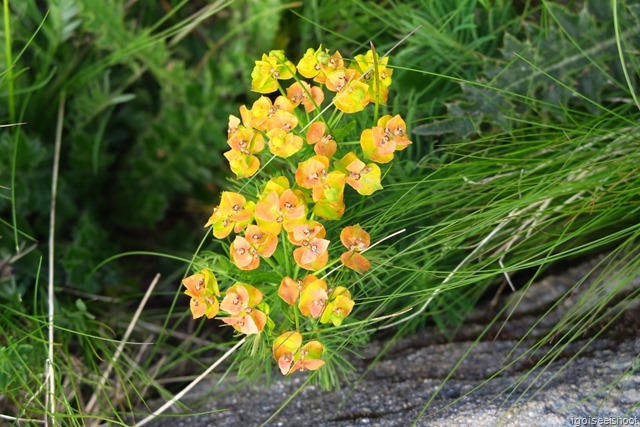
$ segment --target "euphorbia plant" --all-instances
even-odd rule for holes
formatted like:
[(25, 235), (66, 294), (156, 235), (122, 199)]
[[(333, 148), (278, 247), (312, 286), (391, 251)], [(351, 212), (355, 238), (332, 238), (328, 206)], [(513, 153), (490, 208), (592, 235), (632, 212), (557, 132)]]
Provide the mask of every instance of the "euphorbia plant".
[[(370, 234), (357, 224), (346, 225), (338, 235), (328, 235), (325, 224), (342, 218), (348, 208), (344, 195), (354, 191), (364, 198), (382, 189), (380, 165), (392, 161), (395, 152), (410, 144), (404, 120), (398, 115), (377, 117), (379, 104), (386, 103), (393, 70), (388, 67), (388, 57), (380, 58), (373, 49), (350, 60), (321, 46), (317, 49), (308, 49), (297, 65), (287, 59), (283, 51), (272, 51), (258, 60), (252, 74), (252, 90), (262, 94), (250, 107), (239, 107), (239, 117), (230, 115), (227, 140), (230, 150), (224, 154), (237, 178), (252, 180), (275, 158), (281, 159), (275, 176), (268, 176), (255, 194), (245, 190), (248, 180), (239, 192), (225, 192), (206, 225), (211, 227), (215, 237), (228, 241), (230, 259), (243, 281), (220, 282), (225, 293), (222, 302), (214, 267), (199, 271), (183, 280), (194, 317), (217, 317), (243, 335), (258, 334), (272, 349), (274, 358), (283, 374), (321, 368), (325, 363), (321, 334), (324, 328), (340, 327), (352, 312), (355, 304), (350, 283), (333, 283), (322, 270), (339, 262), (357, 274), (362, 274), (372, 266), (362, 253), (371, 246)], [(352, 113), (370, 117), (371, 127), (355, 131), (344, 124)], [(347, 250), (335, 257), (341, 243)], [(330, 98), (331, 103), (323, 108), (323, 103)], [(359, 143), (361, 150), (351, 148)]]

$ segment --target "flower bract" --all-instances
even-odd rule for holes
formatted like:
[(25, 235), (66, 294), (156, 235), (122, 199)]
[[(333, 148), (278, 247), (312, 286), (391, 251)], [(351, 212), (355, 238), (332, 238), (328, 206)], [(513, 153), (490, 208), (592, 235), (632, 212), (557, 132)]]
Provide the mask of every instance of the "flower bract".
[(315, 318), (320, 317), (326, 304), (328, 298), (327, 289), (327, 284), (325, 280), (318, 279), (310, 282), (300, 294), (300, 300), (298, 306), (301, 314)]
[(190, 308), (194, 319), (204, 316), (210, 319), (217, 315), (219, 308), (219, 304), (217, 299), (220, 295), (217, 281), (212, 271), (208, 269), (204, 269), (199, 272), (183, 279), (182, 283), (187, 289), (184, 293), (191, 297)]
[(298, 371), (302, 372), (306, 370), (316, 370), (323, 366), (325, 362), (321, 360), (324, 348), (319, 341), (311, 341), (300, 348), (300, 349), (294, 357), (294, 363), (289, 372), (290, 373)]
[(360, 252), (366, 250), (370, 245), (370, 237), (368, 233), (362, 229), (359, 225), (345, 227), (341, 232), (340, 237), (342, 244), (349, 250), (341, 255), (341, 262), (349, 268), (359, 273), (362, 273), (370, 268), (370, 263)]
[(263, 297), (262, 293), (256, 288), (249, 284), (237, 282), (227, 290), (224, 298), (220, 304), (220, 309), (231, 315), (222, 319), (222, 321), (230, 325), (240, 332), (248, 335), (258, 333), (262, 331), (267, 321), (267, 317), (265, 313), (255, 308), (262, 301)]
[(334, 326), (340, 326), (345, 318), (350, 314), (355, 304), (351, 297), (349, 290), (339, 285), (332, 293), (328, 302), (325, 307), (320, 319), (320, 323), (327, 323), (331, 322)]
[(302, 344), (302, 336), (299, 332), (291, 331), (290, 332), (286, 332), (277, 337), (274, 341), (272, 349), (274, 357), (278, 364), (280, 370), (283, 375), (288, 374), (292, 364), (293, 364), (295, 354), (298, 352)]
[(216, 238), (222, 238), (227, 237), (233, 230), (237, 233), (245, 229), (247, 225), (252, 221), (254, 204), (255, 203), (246, 201), (245, 197), (240, 194), (232, 192), (222, 192), (221, 201), (219, 205), (215, 207), (211, 216), (204, 227), (213, 226), (213, 233)]
[(335, 166), (346, 174), (346, 183), (356, 190), (360, 195), (371, 195), (376, 191), (382, 189), (381, 180), (381, 171), (378, 165), (374, 163), (366, 164), (359, 159), (353, 152), (349, 152)]
[(263, 53), (262, 59), (255, 62), (255, 66), (251, 74), (252, 80), (252, 85), (251, 90), (260, 93), (270, 93), (278, 90), (278, 80), (284, 80), (293, 78), (293, 73), (295, 70), (295, 65), (291, 62), (287, 60), (282, 50), (273, 50), (268, 55)]

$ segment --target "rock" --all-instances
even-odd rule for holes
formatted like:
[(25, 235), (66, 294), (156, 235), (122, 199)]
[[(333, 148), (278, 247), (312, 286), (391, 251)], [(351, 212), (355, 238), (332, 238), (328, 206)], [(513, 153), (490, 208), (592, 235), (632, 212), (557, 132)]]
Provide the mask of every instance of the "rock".
[[(304, 386), (305, 375), (296, 375), (276, 380), (269, 388), (255, 384), (236, 388), (237, 384), (232, 378), (216, 386), (214, 378), (197, 388), (202, 393), (215, 387), (222, 392), (202, 403), (196, 392), (182, 401), (194, 411), (218, 411), (204, 415), (160, 418), (149, 425), (194, 427), (217, 426), (316, 426), (338, 427), (363, 426), (404, 427), (414, 424), (418, 426), (561, 426), (584, 425), (589, 417), (601, 417), (601, 423), (612, 425), (640, 425), (640, 304), (630, 305), (625, 312), (614, 311), (601, 319), (602, 324), (612, 321), (604, 334), (599, 330), (578, 331), (574, 335), (580, 338), (568, 343), (552, 330), (570, 313), (584, 314), (589, 306), (580, 307), (580, 297), (589, 290), (589, 280), (576, 286), (585, 274), (596, 266), (598, 259), (557, 275), (550, 276), (526, 289), (502, 299), (497, 308), (507, 305), (508, 320), (503, 329), (500, 321), (486, 329), (494, 315), (489, 307), (479, 307), (459, 336), (453, 342), (445, 342), (435, 329), (430, 328), (394, 343), (389, 352), (365, 375), (340, 390), (326, 393), (313, 386)], [(364, 360), (354, 361), (361, 374), (387, 343), (373, 341), (363, 352)], [(640, 288), (640, 277), (622, 289), (614, 289), (617, 295), (630, 293)], [(552, 337), (550, 342), (538, 349), (535, 344), (543, 337)], [(610, 290), (616, 286), (612, 279), (597, 289)], [(561, 305), (556, 303), (559, 297), (570, 292)], [(294, 398), (279, 412), (282, 405), (297, 392)], [(485, 328), (484, 337), (476, 339)], [(548, 311), (541, 322), (540, 315)]]

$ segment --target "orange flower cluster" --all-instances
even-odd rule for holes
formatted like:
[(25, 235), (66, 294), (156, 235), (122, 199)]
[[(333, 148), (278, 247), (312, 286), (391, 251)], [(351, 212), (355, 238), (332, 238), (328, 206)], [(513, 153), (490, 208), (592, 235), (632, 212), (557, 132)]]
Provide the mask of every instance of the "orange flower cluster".
[[(303, 344), (302, 334), (297, 331), (300, 317), (323, 324), (339, 327), (355, 306), (350, 290), (343, 286), (330, 287), (325, 279), (316, 275), (329, 264), (331, 243), (322, 220), (340, 220), (346, 211), (345, 194), (347, 185), (364, 197), (382, 189), (380, 165), (390, 162), (396, 152), (410, 145), (405, 122), (399, 115), (374, 118), (374, 126), (361, 131), (359, 140), (340, 142), (352, 133), (352, 126), (337, 127), (343, 115), (361, 112), (371, 103), (386, 104), (393, 70), (388, 67), (388, 57), (379, 57), (373, 49), (348, 61), (337, 51), (332, 53), (321, 46), (317, 49), (308, 49), (297, 65), (287, 59), (282, 51), (271, 51), (258, 60), (252, 72), (252, 91), (262, 94), (250, 107), (240, 106), (239, 117), (230, 116), (227, 139), (230, 150), (224, 153), (236, 178), (251, 178), (266, 164), (265, 157), (280, 158), (290, 168), (262, 185), (255, 197), (225, 190), (207, 223), (216, 238), (223, 239), (236, 233), (228, 248), (231, 261), (247, 278), (265, 262), (268, 270), (281, 274), (280, 283), (263, 283), (264, 277), (237, 282), (228, 287), (221, 302), (218, 284), (212, 270), (204, 269), (182, 280), (190, 298), (193, 318), (212, 318), (223, 312), (221, 320), (243, 334), (263, 334), (272, 344), (274, 357), (283, 374), (320, 368), (325, 363), (321, 358), (325, 347), (316, 339)], [(362, 253), (371, 245), (369, 234), (357, 224), (342, 229), (339, 240), (346, 249), (339, 258), (343, 266), (362, 274), (372, 266)], [(329, 96), (336, 110), (327, 120), (322, 105)], [(361, 150), (361, 157), (348, 148), (359, 143)], [(270, 309), (278, 303), (282, 311)], [(278, 293), (270, 293), (276, 285)]]

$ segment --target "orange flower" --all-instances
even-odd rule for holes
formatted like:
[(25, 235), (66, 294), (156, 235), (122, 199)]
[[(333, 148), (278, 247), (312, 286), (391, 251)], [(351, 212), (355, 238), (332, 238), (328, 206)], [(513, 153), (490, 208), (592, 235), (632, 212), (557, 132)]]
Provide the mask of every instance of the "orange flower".
[(325, 364), (321, 359), (323, 352), (323, 345), (318, 341), (311, 341), (301, 347), (302, 341), (302, 335), (298, 332), (290, 331), (282, 334), (274, 340), (273, 349), (273, 354), (278, 363), (281, 373), (285, 375), (296, 371), (317, 370)]
[(263, 232), (262, 228), (256, 225), (249, 225), (245, 232), (245, 237), (252, 247), (256, 248), (261, 256), (268, 258), (273, 255), (277, 247), (278, 241), (278, 236), (264, 231)]
[(254, 287), (248, 284), (238, 282), (228, 289), (223, 300), (220, 305), (220, 308), (230, 314), (230, 317), (222, 318), (223, 322), (232, 326), (237, 330), (248, 335), (259, 333), (264, 327), (267, 321), (267, 317), (265, 313), (255, 308), (262, 301), (263, 297), (262, 293)]
[(305, 161), (298, 164), (296, 172), (296, 183), (303, 188), (312, 189), (312, 196), (315, 203), (314, 209), (314, 213), (325, 219), (337, 219), (341, 217), (344, 212), (344, 206), (343, 199), (345, 180), (345, 174), (339, 171), (327, 172), (329, 165), (329, 160), (326, 156), (316, 155)]
[(326, 177), (329, 166), (329, 159), (324, 156), (316, 155), (303, 162), (299, 163), (296, 172), (296, 183), (300, 186), (304, 188), (310, 189), (323, 181)]
[(320, 87), (315, 86), (311, 86), (307, 83), (303, 81), (293, 83), (286, 91), (288, 100), (296, 107), (301, 104), (304, 106), (306, 112), (310, 112), (312, 111), (321, 105), (324, 99), (324, 93)]
[(298, 124), (298, 119), (293, 113), (294, 106), (285, 96), (278, 96), (274, 103), (268, 97), (262, 96), (252, 104), (251, 110), (248, 110), (243, 106), (239, 109), (244, 122), (249, 123), (249, 126), (257, 130), (268, 131), (274, 129), (281, 129), (287, 132), (295, 128)]
[(291, 243), (298, 246), (302, 245), (304, 240), (311, 238), (324, 238), (326, 235), (326, 231), (324, 227), (320, 222), (312, 220), (307, 220), (300, 224), (294, 227), (293, 230), (289, 230), (288, 236)]
[(230, 131), (227, 143), (232, 149), (223, 155), (228, 159), (231, 169), (236, 175), (239, 178), (249, 177), (256, 173), (260, 165), (260, 160), (252, 154), (260, 152), (264, 147), (264, 137), (259, 133), (252, 129), (239, 125), (235, 128), (229, 127)]
[(249, 225), (245, 232), (245, 237), (238, 236), (230, 246), (230, 250), (231, 258), (235, 265), (242, 270), (252, 270), (258, 268), (260, 264), (260, 256), (267, 258), (271, 256), (275, 251), (278, 241), (277, 236), (267, 233), (258, 226), (254, 225)]
[(287, 188), (279, 198), (277, 192), (273, 191), (257, 202), (255, 209), (255, 215), (256, 221), (261, 228), (273, 235), (278, 235), (283, 227), (288, 231), (305, 220), (307, 207), (303, 200), (299, 197), (291, 190)]
[(263, 296), (259, 290), (253, 286), (245, 283), (237, 282), (225, 292), (225, 297), (222, 302), (220, 308), (230, 314), (235, 315), (240, 313), (248, 308), (251, 308), (256, 306), (262, 302)]
[(295, 226), (293, 233), (289, 233), (293, 235), (293, 243), (302, 246), (294, 250), (293, 254), (296, 262), (299, 266), (308, 270), (319, 270), (327, 264), (328, 260), (328, 250), (329, 240), (319, 237), (324, 231), (324, 227), (320, 228), (316, 227), (311, 228), (308, 224)]
[(222, 192), (221, 201), (219, 206), (215, 207), (211, 216), (204, 227), (213, 226), (213, 233), (215, 237), (220, 239), (228, 236), (233, 230), (237, 233), (245, 229), (247, 225), (251, 222), (253, 216), (254, 202), (247, 202), (243, 195), (232, 192)]
[(219, 304), (216, 297), (220, 295), (217, 281), (213, 273), (208, 269), (204, 269), (199, 272), (183, 279), (182, 283), (187, 289), (184, 293), (191, 297), (190, 308), (194, 319), (205, 316), (210, 319), (216, 316), (219, 310)]
[(251, 90), (260, 93), (270, 93), (278, 90), (278, 84), (277, 80), (284, 80), (293, 78), (295, 70), (294, 64), (287, 60), (282, 50), (272, 50), (269, 55), (263, 54), (261, 60), (255, 61), (255, 66), (251, 74), (252, 80), (252, 86)]
[(392, 117), (389, 115), (385, 115), (378, 120), (378, 125), (370, 129), (366, 129), (362, 132), (360, 141), (365, 157), (379, 163), (388, 163), (393, 159), (395, 150), (404, 150), (411, 142), (408, 138), (405, 123), (399, 115)]
[(302, 335), (298, 332), (289, 331), (282, 334), (275, 339), (273, 345), (273, 355), (277, 362), (281, 372), (284, 375), (288, 374), (294, 360), (294, 356), (300, 348), (302, 343)]
[(323, 202), (340, 202), (343, 198), (346, 176), (343, 172), (337, 171), (333, 171), (331, 172), (320, 176), (320, 181), (312, 188), (312, 195), (314, 202), (318, 203)]
[(381, 172), (379, 167), (373, 163), (366, 165), (352, 152), (348, 152), (340, 161), (336, 163), (336, 167), (347, 174), (346, 179), (346, 183), (356, 190), (360, 195), (369, 195), (382, 188), (381, 183)]
[(259, 267), (260, 263), (260, 258), (257, 249), (253, 248), (245, 238), (240, 236), (237, 236), (230, 246), (231, 259), (236, 266), (242, 270), (253, 270)]
[(405, 149), (408, 145), (412, 143), (408, 138), (405, 121), (398, 115), (394, 116), (386, 115), (378, 119), (378, 126), (384, 127), (384, 136), (395, 142), (395, 150), (401, 151)]
[(328, 75), (327, 82), (327, 89), (337, 92), (334, 101), (334, 105), (341, 111), (347, 113), (354, 113), (362, 110), (370, 103), (369, 86), (361, 81), (361, 74), (356, 70), (350, 69), (336, 71)]
[(291, 305), (295, 305), (301, 292), (304, 292), (307, 286), (318, 279), (315, 275), (307, 275), (301, 280), (294, 280), (288, 276), (283, 278), (279, 287), (278, 294), (287, 304)]
[(319, 318), (323, 311), (328, 298), (327, 289), (327, 284), (325, 280), (317, 279), (307, 284), (307, 285), (300, 295), (300, 300), (298, 306), (302, 315), (306, 316), (310, 316), (314, 318)]
[(236, 133), (240, 124), (240, 120), (237, 116), (229, 115), (228, 128), (228, 139)]
[(362, 132), (360, 142), (365, 158), (372, 160), (379, 163), (388, 163), (393, 159), (396, 146), (395, 141), (385, 136), (383, 127), (376, 126), (370, 129), (366, 129)]
[(311, 124), (307, 132), (306, 139), (307, 143), (314, 145), (314, 151), (319, 155), (330, 158), (334, 155), (337, 150), (337, 144), (332, 134), (327, 132), (327, 128), (325, 123), (316, 121)]
[(354, 226), (349, 226), (344, 228), (340, 235), (341, 242), (349, 250), (341, 255), (341, 262), (349, 268), (359, 273), (362, 273), (370, 268), (370, 262), (362, 255), (359, 253), (365, 250), (370, 246), (370, 235), (360, 227), (358, 223)]
[(316, 271), (324, 267), (328, 261), (328, 254), (327, 250), (330, 242), (325, 239), (321, 239), (313, 238), (315, 239), (310, 239), (304, 242), (302, 247), (295, 249), (293, 253), (295, 261), (299, 266), (308, 270)]

